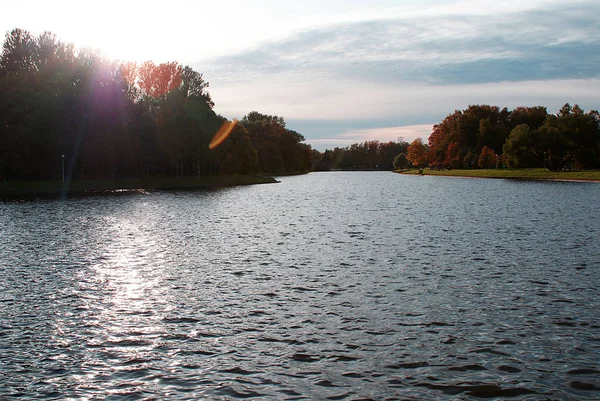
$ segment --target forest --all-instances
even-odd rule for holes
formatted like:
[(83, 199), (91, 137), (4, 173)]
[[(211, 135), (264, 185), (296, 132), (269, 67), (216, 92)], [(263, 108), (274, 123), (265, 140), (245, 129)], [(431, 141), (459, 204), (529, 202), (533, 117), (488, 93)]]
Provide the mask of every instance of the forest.
[(473, 105), (462, 111), (456, 111), (434, 127), (428, 142), (426, 153), (426, 160), (418, 160), (416, 164), (426, 164), (455, 168), (489, 168), (501, 166), (512, 168), (547, 168), (553, 171), (565, 169), (596, 169), (600, 167), (600, 114), (595, 110), (586, 112), (577, 105), (570, 106), (567, 102), (556, 115), (548, 113), (546, 107), (518, 107), (511, 111), (506, 108), (501, 109), (497, 106)]
[(6, 34), (0, 58), (0, 180), (57, 180), (61, 178), (64, 164), (68, 179), (78, 180), (149, 176), (188, 176), (199, 175), (307, 172), (312, 158), (320, 156), (305, 141), (301, 134), (287, 128), (284, 118), (251, 112), (243, 117), (224, 143), (210, 151), (207, 145), (226, 119), (213, 111), (214, 104), (208, 91), (209, 84), (199, 72), (175, 62), (156, 64), (150, 61), (139, 64), (109, 60), (89, 50), (77, 50), (73, 44), (63, 42), (50, 32), (35, 36), (23, 29), (15, 29)]
[(567, 102), (556, 115), (548, 113), (545, 106), (518, 107), (513, 110), (486, 105), (472, 105), (462, 111), (457, 110), (435, 126), (426, 144), (420, 137), (409, 143), (403, 141), (384, 143), (373, 141), (325, 151), (320, 165), (322, 169), (377, 169), (388, 170), (393, 162), (393, 168), (402, 169), (412, 166), (442, 169), (511, 168), (546, 168), (553, 171), (568, 169), (600, 169), (600, 114), (595, 110), (586, 112), (577, 105), (570, 106)]

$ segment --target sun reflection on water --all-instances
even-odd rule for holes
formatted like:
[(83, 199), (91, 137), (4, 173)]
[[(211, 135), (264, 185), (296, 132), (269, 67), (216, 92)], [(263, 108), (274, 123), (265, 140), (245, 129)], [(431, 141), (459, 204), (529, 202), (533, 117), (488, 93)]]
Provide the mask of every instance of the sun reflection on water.
[[(72, 369), (69, 379), (80, 387), (92, 390), (101, 383), (111, 382), (115, 387), (122, 383), (133, 383), (129, 371), (151, 371), (152, 355), (160, 345), (165, 330), (163, 317), (172, 307), (173, 303), (164, 280), (164, 250), (160, 245), (160, 241), (151, 234), (155, 230), (148, 230), (147, 212), (134, 210), (130, 213), (120, 213), (97, 218), (91, 228), (87, 244), (97, 245), (89, 248), (85, 257), (88, 268), (79, 270), (73, 281), (76, 285), (65, 290), (70, 298), (77, 299), (79, 315), (74, 327), (73, 316), (60, 314), (54, 318), (53, 335), (55, 343), (71, 351), (80, 353), (78, 366)], [(72, 360), (73, 355), (63, 355), (62, 360)], [(148, 205), (140, 202), (137, 207), (143, 209)]]
[(100, 261), (91, 268), (95, 274), (104, 284), (104, 290), (105, 296), (103, 302), (104, 308), (102, 316), (109, 332), (120, 333), (143, 330), (144, 333), (152, 332), (158, 318), (155, 314), (158, 305), (166, 303), (161, 271), (157, 266), (156, 241), (148, 237), (142, 225), (131, 218), (122, 218), (111, 221), (111, 226), (108, 230), (111, 234), (112, 240), (105, 249)]

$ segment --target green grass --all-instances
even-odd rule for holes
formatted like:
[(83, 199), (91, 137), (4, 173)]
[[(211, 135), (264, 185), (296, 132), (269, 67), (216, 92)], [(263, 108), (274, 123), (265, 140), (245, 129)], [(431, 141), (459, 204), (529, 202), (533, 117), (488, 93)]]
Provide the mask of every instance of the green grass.
[[(422, 170), (424, 175), (451, 176), (460, 177), (493, 178), (509, 179), (542, 180), (563, 180), (586, 181), (600, 181), (600, 170), (564, 171), (555, 172), (545, 169), (468, 169), (445, 170), (439, 171), (426, 168)], [(419, 169), (412, 169), (402, 171), (396, 170), (397, 173), (419, 175)]]
[(72, 181), (67, 188), (61, 181), (10, 181), (0, 184), (0, 196), (39, 195), (59, 195), (64, 193), (68, 187), (68, 193), (80, 193), (84, 192), (139, 189), (174, 189), (197, 188), (208, 188), (260, 184), (277, 182), (274, 178), (270, 177), (235, 174), (233, 175), (224, 175), (200, 177), (147, 177), (127, 179), (103, 180), (84, 180)]

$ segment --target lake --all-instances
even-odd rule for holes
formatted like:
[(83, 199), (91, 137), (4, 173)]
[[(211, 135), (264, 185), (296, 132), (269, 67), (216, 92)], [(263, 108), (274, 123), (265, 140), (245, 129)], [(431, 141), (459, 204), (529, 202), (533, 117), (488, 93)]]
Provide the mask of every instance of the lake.
[(386, 172), (330, 172), (279, 178), (282, 183), (199, 191), (131, 191), (65, 199), (39, 199), (0, 203), (0, 399), (237, 399), (241, 398), (362, 400), (405, 399), (472, 399), (571, 400), (600, 399), (600, 183), (536, 182), (399, 175)]

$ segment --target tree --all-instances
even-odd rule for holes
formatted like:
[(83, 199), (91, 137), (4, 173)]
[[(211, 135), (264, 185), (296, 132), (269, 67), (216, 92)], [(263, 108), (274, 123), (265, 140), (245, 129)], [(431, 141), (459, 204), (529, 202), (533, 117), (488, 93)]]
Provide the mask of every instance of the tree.
[[(37, 37), (17, 28), (7, 34), (0, 58), (0, 174), (8, 179), (49, 180), (61, 178), (61, 158), (64, 154), (67, 179), (107, 178), (146, 175), (201, 175), (223, 173), (249, 173), (258, 170), (257, 152), (248, 131), (240, 124), (217, 150), (209, 151), (208, 143), (225, 119), (212, 110), (214, 105), (207, 90), (208, 84), (200, 73), (176, 63), (118, 63), (101, 57), (89, 50), (74, 51), (74, 45), (63, 43), (48, 31)], [(250, 121), (257, 122), (252, 133), (261, 147), (264, 166), (271, 171), (293, 170), (306, 171), (314, 152), (299, 133), (285, 128), (283, 117), (249, 113)]]
[(468, 169), (474, 168), (477, 162), (477, 155), (470, 149), (469, 149), (462, 159), (461, 166)]
[(258, 166), (261, 171), (270, 173), (293, 172), (304, 172), (309, 170), (309, 163), (312, 157), (312, 150), (309, 145), (302, 143), (305, 139), (300, 133), (286, 128), (285, 120), (281, 117), (263, 114), (256, 111), (252, 111), (243, 117), (241, 121), (242, 125), (247, 129), (251, 141), (253, 145), (258, 152)]
[(443, 163), (445, 166), (456, 169), (462, 167), (461, 163), (464, 157), (463, 152), (460, 147), (460, 142), (451, 142), (447, 147), (446, 154)]
[(427, 162), (427, 147), (423, 143), (420, 137), (414, 140), (408, 147), (407, 152), (407, 158), (413, 165), (417, 167), (425, 165)]
[(268, 115), (260, 113), (257, 111), (251, 111), (243, 117), (242, 122), (245, 125), (251, 123), (256, 123), (261, 122), (269, 124), (273, 124), (278, 125), (285, 128), (286, 124), (283, 117), (275, 116)]
[(202, 74), (194, 70), (190, 66), (185, 66), (181, 72), (181, 88), (185, 97), (195, 97), (203, 99), (212, 110), (214, 104), (211, 99), (210, 94), (206, 91), (210, 84), (204, 80)]
[(512, 130), (503, 147), (503, 160), (507, 167), (514, 168), (540, 167), (542, 163), (541, 154), (543, 157), (543, 151), (540, 153), (538, 134), (536, 130), (531, 130), (529, 125), (524, 123), (517, 126)]
[(508, 120), (509, 127), (511, 131), (518, 126), (525, 123), (531, 130), (537, 130), (543, 125), (548, 115), (546, 107), (540, 106), (536, 106), (534, 107), (518, 107), (511, 111)]
[(552, 171), (558, 171), (564, 168), (565, 164), (570, 161), (571, 157), (568, 139), (564, 132), (554, 125), (554, 119), (550, 119), (546, 124), (540, 128), (540, 144), (546, 155), (547, 167)]
[(406, 153), (409, 144), (401, 139), (400, 141), (396, 142), (391, 141), (386, 143), (380, 143), (378, 151), (378, 162), (379, 170), (388, 171), (394, 169), (394, 160), (399, 153)]
[(402, 171), (403, 169), (408, 167), (408, 161), (407, 157), (405, 153), (400, 153), (395, 157), (393, 162), (394, 168), (399, 169)]
[(146, 61), (139, 66), (138, 75), (138, 84), (143, 95), (150, 98), (159, 98), (165, 96), (170, 92), (180, 86), (182, 81), (182, 67), (176, 62), (163, 63), (156, 66), (152, 61)]
[(236, 124), (232, 132), (226, 141), (219, 150), (224, 153), (223, 161), (221, 164), (220, 172), (227, 174), (231, 174), (235, 173), (242, 174), (249, 174), (254, 172), (257, 168), (258, 154), (250, 140), (248, 132), (241, 124)]
[(578, 105), (570, 106), (567, 102), (556, 116), (549, 115), (544, 124), (539, 130), (540, 136), (539, 140), (540, 146), (547, 155), (548, 168), (552, 170), (559, 170), (568, 166), (572, 167), (576, 165), (581, 168), (593, 168), (599, 166), (598, 142), (600, 144), (600, 127), (598, 123), (597, 115), (595, 111), (586, 114)]
[(478, 166), (481, 168), (488, 169), (494, 167), (496, 164), (496, 155), (492, 149), (486, 146), (485, 145), (482, 149), (482, 150), (478, 159)]
[(3, 44), (3, 48), (2, 55), (0, 59), (0, 70), (3, 75), (10, 75), (26, 73), (33, 73), (37, 71), (36, 60), (38, 57), (38, 47), (35, 38), (27, 31), (20, 29), (14, 29), (6, 34), (5, 40)]

